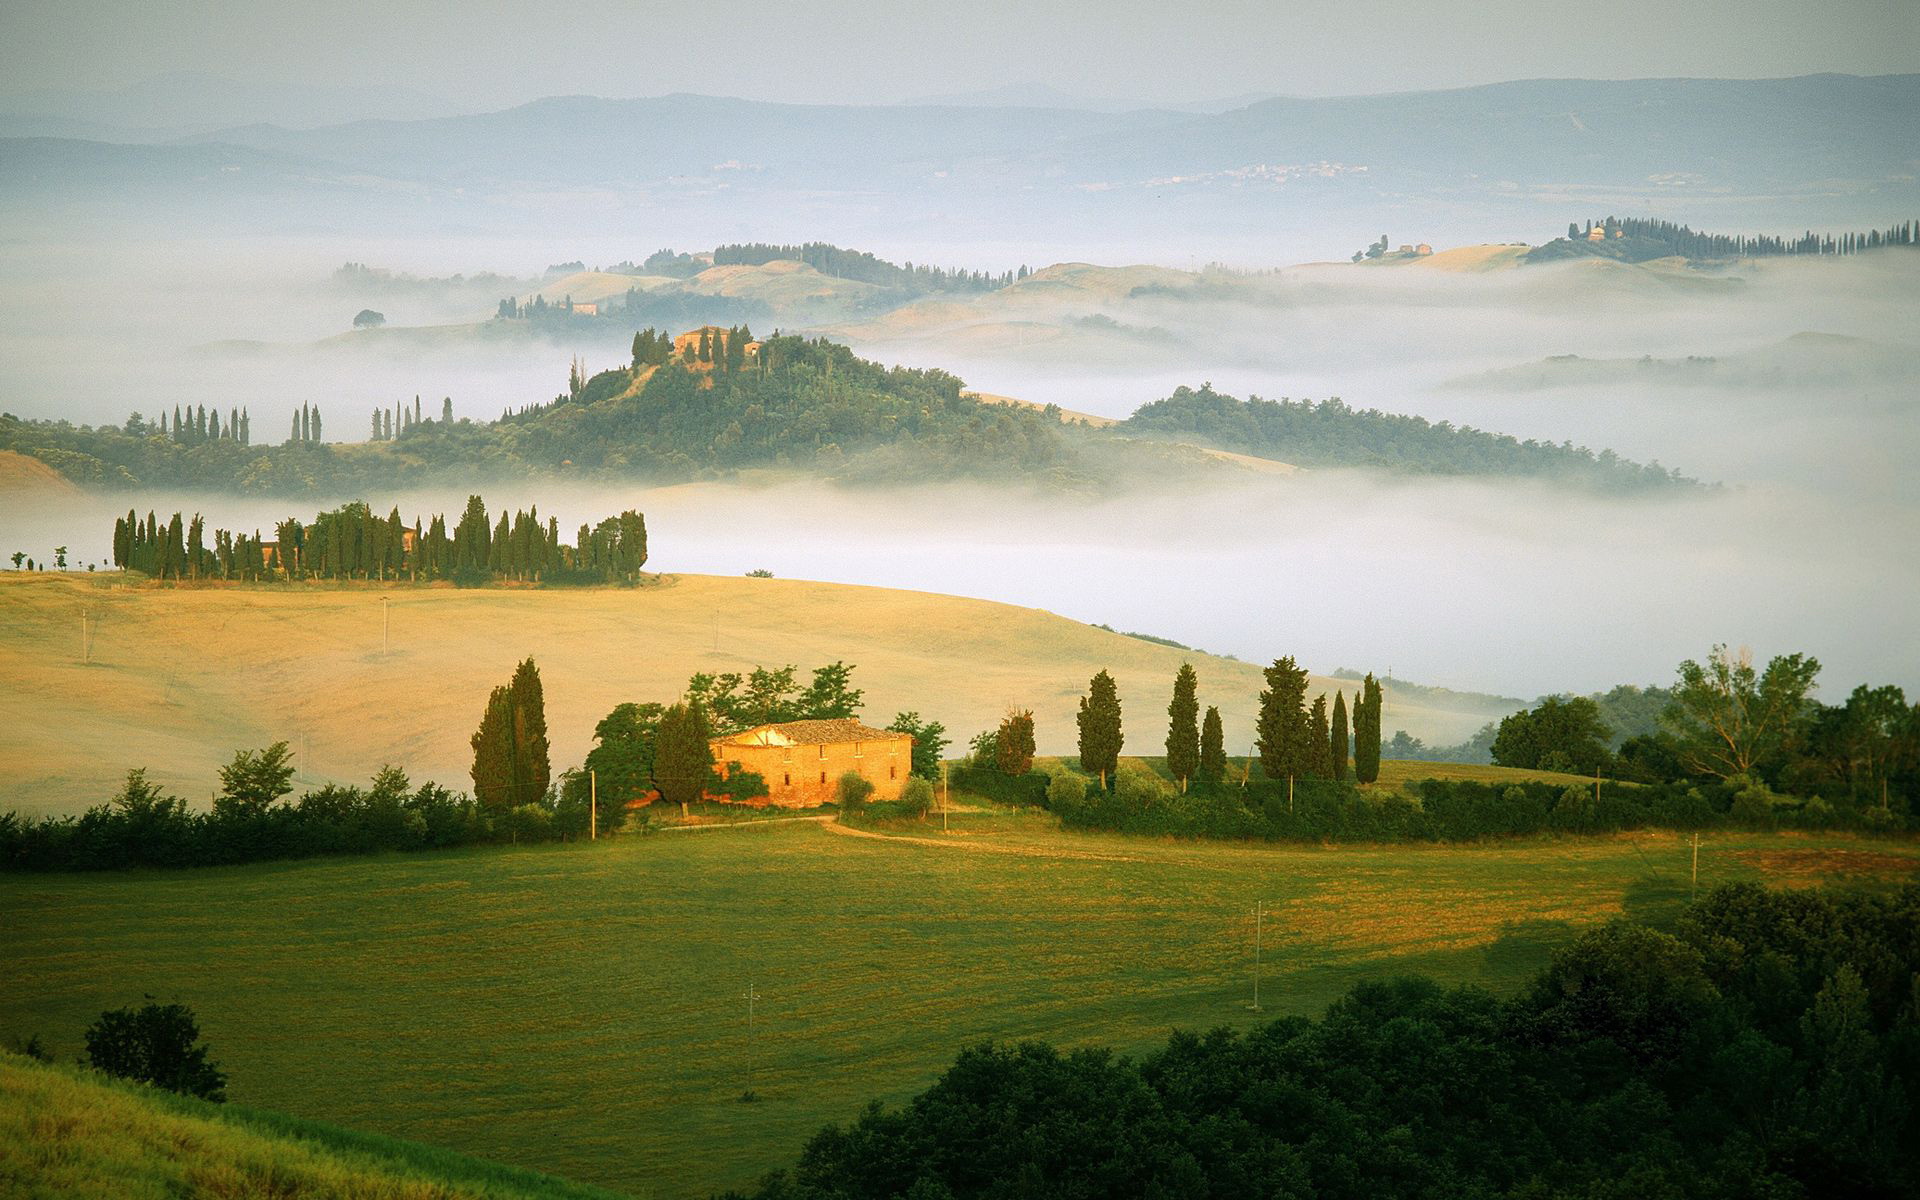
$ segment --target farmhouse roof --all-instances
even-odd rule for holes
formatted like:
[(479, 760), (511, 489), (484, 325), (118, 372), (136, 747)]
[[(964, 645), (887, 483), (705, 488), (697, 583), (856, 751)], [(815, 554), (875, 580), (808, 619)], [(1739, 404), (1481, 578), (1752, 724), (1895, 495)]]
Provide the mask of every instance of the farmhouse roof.
[(794, 744), (829, 744), (876, 740), (905, 736), (897, 732), (875, 728), (853, 719), (813, 719), (763, 725), (719, 738), (715, 742), (767, 745)]

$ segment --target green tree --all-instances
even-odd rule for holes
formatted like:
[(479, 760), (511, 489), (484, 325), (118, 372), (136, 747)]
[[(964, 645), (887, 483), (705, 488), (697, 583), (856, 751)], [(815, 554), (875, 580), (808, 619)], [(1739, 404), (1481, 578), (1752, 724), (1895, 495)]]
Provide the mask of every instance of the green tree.
[(226, 1077), (210, 1059), (208, 1047), (199, 1043), (200, 1031), (192, 1011), (181, 1004), (162, 1005), (149, 1001), (139, 1009), (126, 1008), (104, 1012), (84, 1033), (89, 1063), (96, 1069), (111, 1076), (218, 1103), (225, 1101)]
[(708, 721), (703, 706), (696, 702), (674, 704), (660, 717), (654, 760), (654, 782), (663, 799), (683, 807), (699, 799), (709, 790), (715, 776)]
[(1217, 707), (1208, 706), (1202, 724), (1198, 776), (1201, 782), (1208, 785), (1218, 785), (1224, 780), (1227, 763), (1225, 751), (1223, 724)]
[(1279, 659), (1263, 671), (1268, 687), (1261, 692), (1256, 727), (1256, 745), (1263, 771), (1269, 779), (1280, 780), (1307, 774), (1311, 763), (1310, 726), (1306, 706), (1307, 672), (1290, 656)]
[(1339, 781), (1346, 780), (1348, 773), (1349, 738), (1348, 714), (1343, 692), (1337, 689), (1331, 717), (1329, 741), (1330, 778)]
[(1546, 697), (1533, 709), (1511, 714), (1501, 721), (1491, 748), (1491, 758), (1499, 765), (1529, 769), (1558, 770), (1595, 775), (1611, 757), (1608, 746), (1612, 733), (1601, 717), (1598, 705), (1591, 697)]
[(1035, 742), (1033, 714), (1030, 710), (1016, 709), (1010, 711), (999, 726), (996, 743), (996, 765), (1002, 774), (1013, 777), (1025, 776), (1031, 770), (1036, 747)]
[(474, 787), (474, 797), (484, 808), (502, 813), (514, 805), (516, 766), (514, 759), (514, 710), (510, 689), (502, 685), (493, 689), (485, 706), (480, 724), (470, 739), (474, 757), (470, 772)]
[(1090, 680), (1088, 696), (1081, 699), (1077, 716), (1079, 757), (1082, 770), (1098, 776), (1102, 787), (1106, 787), (1117, 768), (1118, 757), (1124, 744), (1121, 704), (1117, 694), (1117, 685), (1108, 671), (1102, 669)]
[(1199, 711), (1197, 700), (1197, 674), (1190, 664), (1183, 663), (1176, 675), (1172, 697), (1169, 707), (1169, 729), (1166, 741), (1167, 767), (1184, 792), (1200, 764), (1200, 744)]
[(1750, 654), (1744, 650), (1735, 656), (1723, 645), (1714, 646), (1705, 666), (1690, 659), (1680, 665), (1671, 703), (1662, 714), (1661, 722), (1672, 737), (1677, 757), (1690, 771), (1723, 779), (1752, 772), (1776, 763), (1786, 752), (1801, 720), (1821, 666), (1816, 659), (1800, 654), (1773, 657), (1763, 672), (1756, 671)]
[(840, 661), (814, 669), (809, 687), (800, 699), (801, 719), (849, 719), (857, 717), (863, 703), (864, 691), (851, 687), (851, 676), (854, 666)]
[(1308, 768), (1311, 775), (1320, 778), (1333, 778), (1330, 728), (1326, 698), (1323, 692), (1315, 698), (1309, 710), (1309, 723)]
[(1361, 692), (1354, 710), (1354, 773), (1356, 781), (1369, 785), (1378, 779), (1381, 757), (1381, 726), (1382, 690), (1369, 672), (1362, 681)]
[(294, 771), (288, 742), (279, 741), (263, 749), (237, 751), (229, 763), (218, 770), (223, 790), (215, 802), (215, 813), (257, 814), (291, 791)]
[(538, 803), (545, 798), (550, 782), (549, 748), (542, 682), (535, 661), (530, 657), (518, 665), (509, 686), (513, 715), (514, 800), (516, 804)]
[(911, 775), (931, 781), (938, 778), (944, 749), (950, 744), (944, 725), (940, 722), (922, 719), (917, 711), (900, 712), (886, 728), (890, 731), (909, 734), (914, 740), (911, 752)]

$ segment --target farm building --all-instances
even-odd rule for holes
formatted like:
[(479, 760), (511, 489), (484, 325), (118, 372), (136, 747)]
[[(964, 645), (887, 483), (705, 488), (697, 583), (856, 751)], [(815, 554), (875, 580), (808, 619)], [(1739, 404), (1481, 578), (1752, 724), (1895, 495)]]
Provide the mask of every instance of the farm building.
[[(712, 353), (723, 353), (728, 341), (729, 330), (712, 324), (676, 335), (672, 345), (675, 353), (684, 362), (692, 363), (696, 361), (702, 334), (707, 335)], [(750, 340), (742, 344), (741, 348), (745, 362), (757, 362), (762, 343), (756, 340)]]
[(838, 779), (848, 771), (856, 771), (874, 785), (873, 801), (898, 800), (910, 773), (913, 738), (907, 734), (878, 729), (851, 719), (797, 721), (764, 725), (711, 740), (716, 765), (723, 774), (735, 763), (764, 777), (769, 793), (763, 802), (775, 807), (813, 807), (834, 799)]

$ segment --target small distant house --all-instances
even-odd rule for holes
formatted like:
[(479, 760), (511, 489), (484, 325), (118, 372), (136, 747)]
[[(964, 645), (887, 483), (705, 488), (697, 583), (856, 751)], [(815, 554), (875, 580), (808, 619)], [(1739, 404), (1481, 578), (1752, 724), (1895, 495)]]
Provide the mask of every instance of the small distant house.
[(873, 801), (898, 800), (911, 771), (913, 738), (907, 734), (874, 728), (854, 719), (800, 720), (764, 725), (711, 740), (716, 767), (724, 777), (734, 763), (765, 778), (769, 795), (757, 803), (786, 808), (814, 807), (835, 799), (838, 779), (850, 770), (858, 773), (874, 785)]
[(598, 316), (598, 308), (597, 303), (589, 302), (585, 303), (579, 302), (572, 302), (571, 311), (574, 315)]
[(1431, 256), (1434, 252), (1431, 244), (1421, 243), (1414, 247), (1414, 253), (1418, 256)]
[[(714, 354), (723, 353), (728, 339), (728, 330), (723, 327), (708, 325), (703, 327), (677, 335), (673, 341), (674, 352), (683, 362), (698, 365), (696, 361), (703, 332), (708, 337), (710, 350)], [(749, 363), (756, 362), (761, 348), (761, 342), (748, 340), (742, 347), (744, 360)]]

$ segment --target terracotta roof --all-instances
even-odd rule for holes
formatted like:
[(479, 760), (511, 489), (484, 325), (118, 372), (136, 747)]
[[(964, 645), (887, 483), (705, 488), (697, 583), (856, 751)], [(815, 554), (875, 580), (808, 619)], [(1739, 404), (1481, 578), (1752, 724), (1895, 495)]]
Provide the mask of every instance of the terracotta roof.
[(752, 740), (752, 735), (765, 731), (774, 731), (791, 743), (808, 745), (880, 740), (905, 736), (896, 732), (875, 728), (853, 719), (814, 719), (764, 725), (715, 739), (714, 742), (743, 743)]

